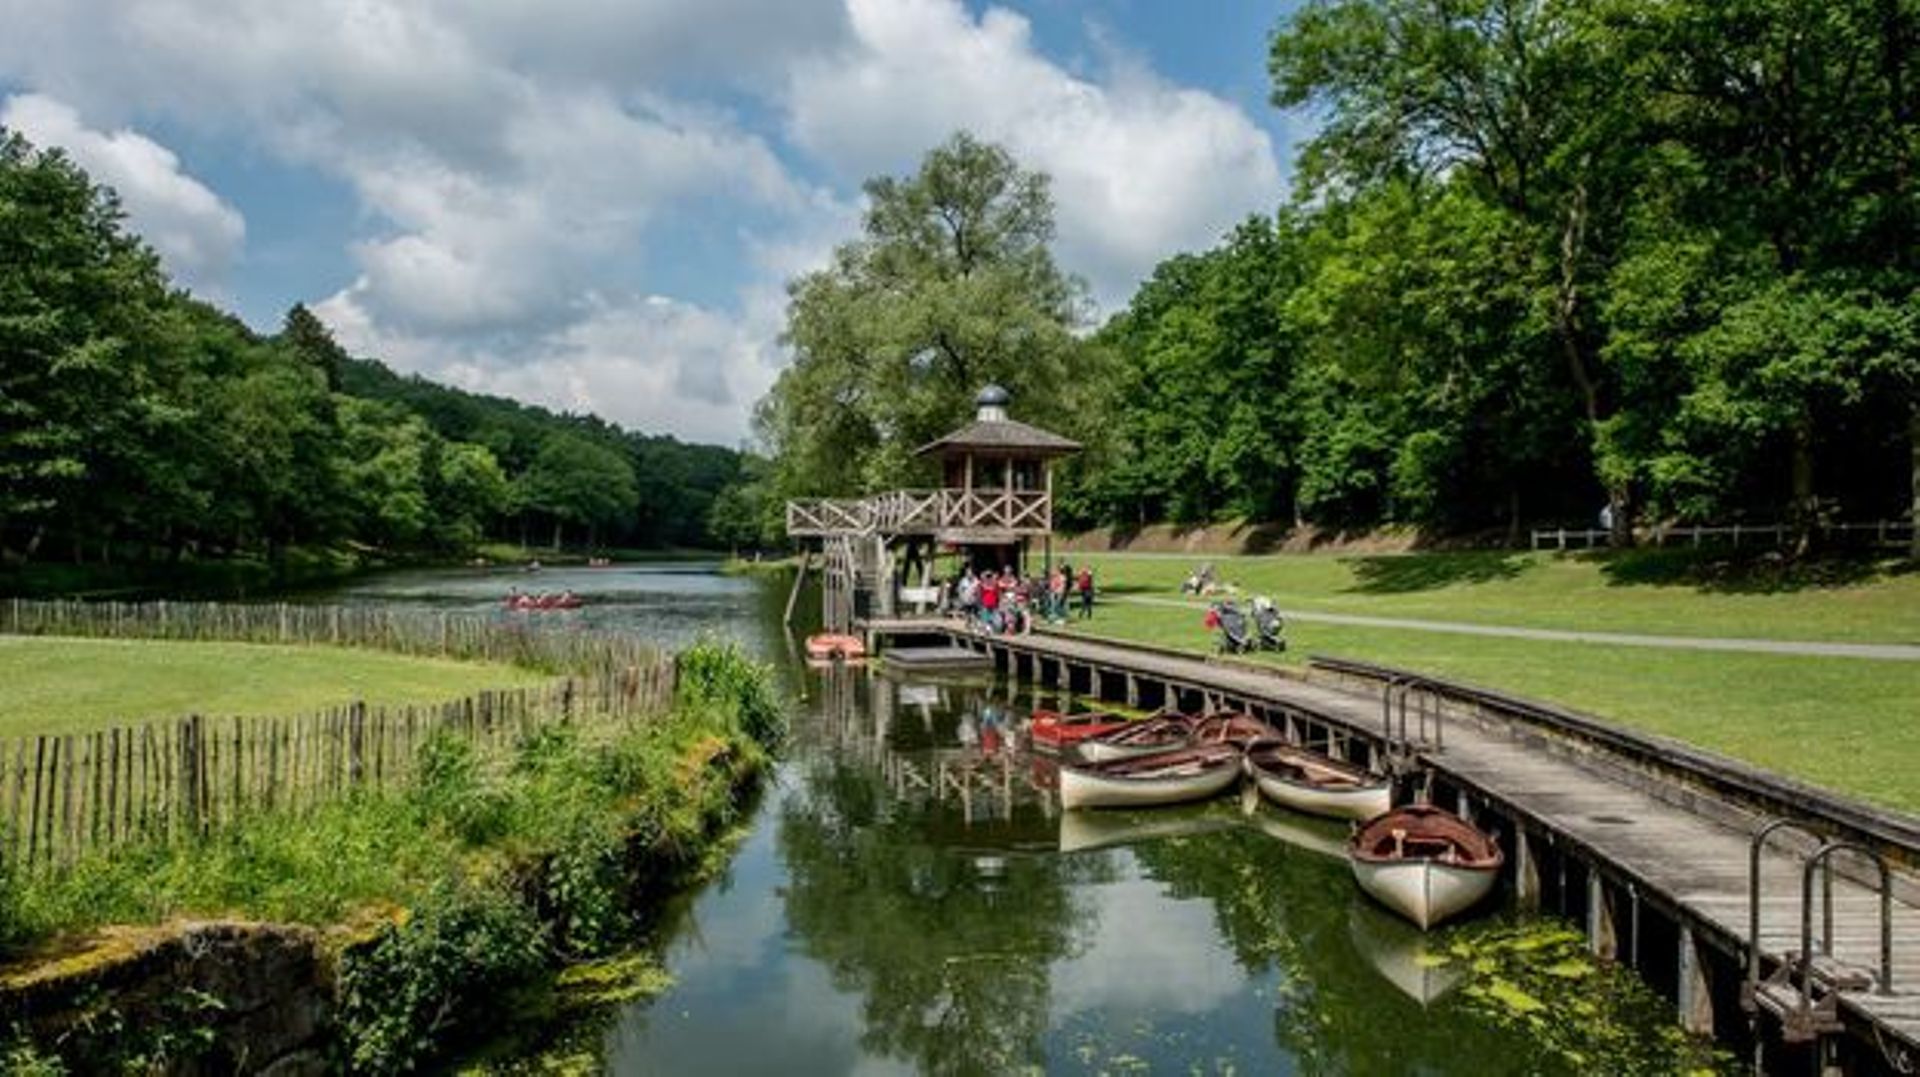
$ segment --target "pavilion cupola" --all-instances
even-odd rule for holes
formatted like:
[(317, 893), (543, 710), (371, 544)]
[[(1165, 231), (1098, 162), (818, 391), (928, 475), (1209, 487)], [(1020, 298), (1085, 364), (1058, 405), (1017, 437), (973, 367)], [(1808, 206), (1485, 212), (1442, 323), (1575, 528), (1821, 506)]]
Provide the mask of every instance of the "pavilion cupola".
[(1004, 422), (1008, 420), (1007, 407), (1010, 400), (1010, 392), (996, 384), (988, 384), (976, 397), (977, 410), (976, 419), (980, 422)]

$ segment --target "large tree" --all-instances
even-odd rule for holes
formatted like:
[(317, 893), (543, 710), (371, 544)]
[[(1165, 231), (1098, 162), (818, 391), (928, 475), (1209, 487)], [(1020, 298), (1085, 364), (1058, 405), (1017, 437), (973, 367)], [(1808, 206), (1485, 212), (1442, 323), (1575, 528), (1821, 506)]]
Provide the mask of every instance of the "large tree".
[(1022, 169), (1006, 151), (961, 132), (928, 154), (914, 176), (873, 178), (864, 187), (869, 202), (861, 237), (836, 249), (831, 266), (792, 281), (785, 339), (795, 359), (759, 406), (756, 426), (777, 458), (779, 494), (844, 493), (904, 484), (912, 477), (912, 450), (963, 421), (977, 390), (991, 382), (1012, 390), (1016, 408), (1028, 418), (1074, 432), (1081, 417), (1069, 403), (1085, 390), (1087, 348), (1074, 334), (1082, 319), (1082, 287), (1056, 266), (1051, 255), (1053, 208), (1046, 176)]
[(1615, 220), (1630, 184), (1634, 127), (1640, 119), (1633, 95), (1638, 83), (1605, 69), (1617, 59), (1605, 22), (1582, 0), (1324, 0), (1299, 11), (1273, 38), (1270, 57), (1275, 103), (1286, 108), (1312, 103), (1325, 111), (1327, 122), (1308, 147), (1301, 177), (1307, 191), (1339, 197), (1407, 176), (1461, 179), (1524, 228), (1527, 242), (1520, 252), (1537, 305), (1548, 314), (1563, 373), (1582, 407), (1597, 478), (1613, 511), (1616, 541), (1630, 541), (1633, 475), (1609, 444), (1617, 402), (1599, 358), (1591, 292), (1610, 255)]

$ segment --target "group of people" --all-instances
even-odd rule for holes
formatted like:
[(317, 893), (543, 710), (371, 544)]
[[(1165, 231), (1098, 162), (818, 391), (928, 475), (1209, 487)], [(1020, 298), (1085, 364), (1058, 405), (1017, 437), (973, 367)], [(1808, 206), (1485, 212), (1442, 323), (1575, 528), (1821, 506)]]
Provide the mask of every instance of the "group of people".
[(565, 590), (558, 593), (541, 592), (530, 594), (521, 592), (518, 587), (512, 587), (505, 600), (505, 607), (514, 610), (542, 610), (573, 609), (582, 605), (582, 601), (572, 590)]
[(970, 565), (955, 582), (947, 598), (947, 609), (993, 634), (1029, 632), (1036, 618), (1053, 623), (1065, 623), (1076, 595), (1081, 619), (1092, 617), (1095, 587), (1092, 569), (1083, 566), (1077, 573), (1071, 564), (1063, 563), (1040, 576), (1023, 576), (1011, 567), (975, 574)]

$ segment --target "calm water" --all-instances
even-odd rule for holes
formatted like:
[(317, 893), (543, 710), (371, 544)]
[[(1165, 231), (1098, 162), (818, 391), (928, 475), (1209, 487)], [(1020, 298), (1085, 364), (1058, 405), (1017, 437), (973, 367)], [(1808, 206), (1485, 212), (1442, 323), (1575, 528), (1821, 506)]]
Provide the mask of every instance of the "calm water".
[[(352, 588), (344, 598), (492, 611), (509, 585), (584, 593), (591, 605), (561, 621), (682, 640), (707, 630), (733, 634), (780, 665), (798, 700), (794, 742), (726, 872), (667, 916), (663, 950), (675, 987), (618, 1013), (604, 1034), (604, 1064), (614, 1073), (812, 1074), (1053, 1072), (1455, 1074), (1663, 1071), (1664, 1020), (1652, 1005), (1595, 1006), (1592, 973), (1535, 941), (1450, 958), (1484, 943), (1485, 922), (1424, 936), (1361, 898), (1339, 853), (1344, 830), (1236, 797), (1197, 808), (1135, 813), (1060, 813), (1048, 793), (1049, 764), (1015, 749), (1009, 725), (1036, 703), (988, 680), (897, 679), (869, 670), (810, 671), (792, 662), (778, 620), (785, 592), (772, 582), (720, 577), (709, 566), (675, 565), (539, 573), (424, 573), (387, 576)], [(1541, 996), (1540, 983), (1568, 983), (1578, 1018)]]

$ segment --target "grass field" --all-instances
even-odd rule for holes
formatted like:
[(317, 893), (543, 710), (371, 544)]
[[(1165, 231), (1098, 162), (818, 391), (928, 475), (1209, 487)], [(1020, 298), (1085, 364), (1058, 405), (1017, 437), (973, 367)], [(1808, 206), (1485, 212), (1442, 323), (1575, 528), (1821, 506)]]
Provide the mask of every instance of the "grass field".
[(296, 714), (357, 701), (395, 703), (449, 699), (480, 690), (541, 683), (543, 675), (517, 667), (408, 657), (344, 648), (221, 643), (104, 640), (0, 636), (0, 736), (92, 730), (131, 720), (178, 717), (186, 714), (267, 716)]
[(1907, 561), (1833, 561), (1795, 569), (1766, 561), (1729, 562), (1690, 550), (1658, 550), (1611, 554), (1471, 552), (1368, 556), (1294, 555), (1219, 558), (1092, 554), (1067, 555), (1071, 561), (1093, 565), (1105, 593), (1175, 595), (1181, 580), (1200, 563), (1211, 560), (1220, 578), (1252, 593), (1268, 593), (1282, 608), (1529, 627), (1660, 634), (1920, 644), (1920, 570)]
[[(1431, 672), (1564, 704), (1629, 726), (1674, 737), (1796, 777), (1905, 810), (1920, 811), (1920, 722), (1920, 662), (1708, 652), (1482, 637), (1296, 621), (1288, 625), (1289, 653), (1274, 660), (1297, 664), (1313, 653), (1340, 655)], [(1606, 561), (1527, 555), (1440, 554), (1382, 558), (1287, 556), (1217, 560), (1222, 576), (1294, 608), (1501, 624), (1669, 634), (1910, 642), (1920, 637), (1920, 578), (1879, 569), (1828, 587), (1803, 584), (1774, 592), (1717, 591), (1695, 583), (1611, 584)], [(1087, 631), (1198, 651), (1213, 646), (1198, 610), (1120, 602), (1129, 593), (1172, 597), (1190, 566), (1181, 560), (1106, 556), (1091, 558), (1112, 601), (1102, 604)]]

